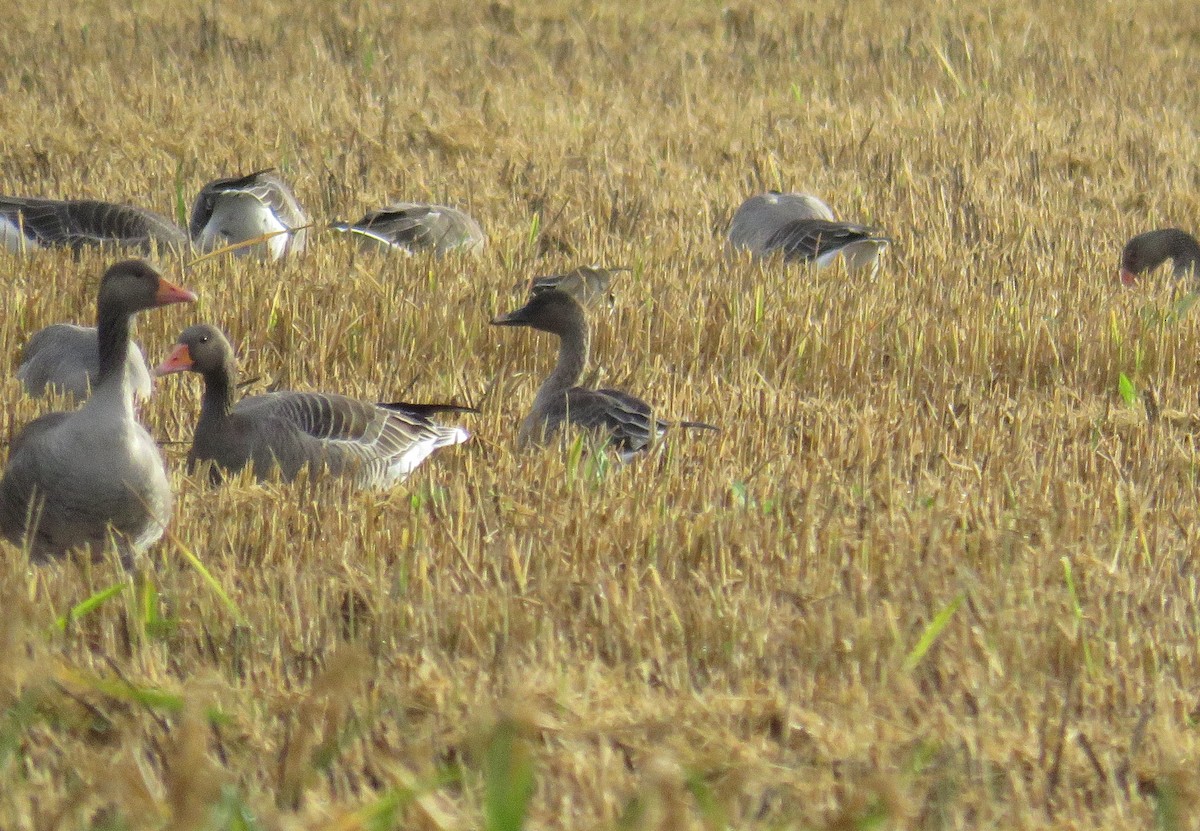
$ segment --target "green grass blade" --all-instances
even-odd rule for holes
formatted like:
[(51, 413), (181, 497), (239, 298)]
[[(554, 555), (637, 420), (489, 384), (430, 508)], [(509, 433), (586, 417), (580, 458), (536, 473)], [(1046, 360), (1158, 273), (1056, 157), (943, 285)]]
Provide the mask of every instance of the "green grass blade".
[(964, 594), (959, 594), (937, 614), (926, 627), (917, 643), (906, 657), (903, 666), (904, 670), (909, 672), (916, 668), (945, 628), (965, 598)]
[(125, 587), (125, 583), (118, 583), (97, 592), (74, 606), (64, 615), (56, 619), (55, 626), (61, 631), (65, 631), (69, 621), (76, 620), (92, 612), (108, 600), (122, 592)]

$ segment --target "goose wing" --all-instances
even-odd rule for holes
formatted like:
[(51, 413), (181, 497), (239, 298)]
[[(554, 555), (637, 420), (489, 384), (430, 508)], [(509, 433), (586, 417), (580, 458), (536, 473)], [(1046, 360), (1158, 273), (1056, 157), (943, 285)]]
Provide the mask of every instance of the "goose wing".
[(186, 235), (168, 219), (154, 212), (128, 205), (92, 200), (55, 200), (25, 197), (0, 197), (0, 213), (9, 224), (22, 230), (26, 238), (39, 246), (80, 248), (93, 245), (112, 244), (136, 247), (149, 252), (155, 243), (176, 250), (183, 250), (188, 244)]
[(381, 209), (369, 212), (356, 223), (335, 223), (333, 228), (366, 236), (386, 245), (400, 248), (413, 252), (430, 249), (440, 253), (458, 249), (475, 250), (483, 245), (484, 235), (478, 223), (463, 211), (447, 206), (420, 203), (398, 202)]
[(802, 219), (789, 222), (781, 227), (767, 239), (763, 254), (780, 251), (788, 261), (805, 260), (815, 260), (858, 242), (884, 240), (874, 230), (868, 227), (851, 223), (818, 219)]

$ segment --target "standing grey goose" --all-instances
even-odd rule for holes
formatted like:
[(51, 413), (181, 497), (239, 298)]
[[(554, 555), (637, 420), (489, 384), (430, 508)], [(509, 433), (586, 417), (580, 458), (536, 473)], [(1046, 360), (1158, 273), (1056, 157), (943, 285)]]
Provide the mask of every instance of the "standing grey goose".
[(335, 222), (330, 227), (335, 230), (352, 234), (366, 246), (388, 250), (399, 250), (412, 254), (427, 250), (442, 255), (452, 252), (477, 253), (484, 248), (485, 236), (478, 222), (461, 210), (449, 206), (408, 202), (396, 202), (382, 209), (371, 211), (355, 223)]
[(0, 245), (16, 252), (42, 248), (67, 247), (78, 250), (86, 246), (109, 245), (139, 249), (150, 254), (156, 246), (163, 251), (183, 252), (189, 248), (188, 236), (169, 219), (151, 211), (127, 205), (91, 200), (60, 200), (26, 197), (0, 196)]
[[(25, 345), (17, 375), (29, 395), (36, 397), (44, 396), (52, 390), (72, 394), (77, 401), (83, 401), (97, 384), (99, 375), (98, 332), (97, 328), (65, 323), (59, 323), (41, 329), (33, 334)], [(141, 349), (130, 341), (125, 366), (133, 393), (139, 399), (149, 399), (152, 388), (151, 377)]]
[(209, 461), (212, 482), (221, 482), (222, 471), (237, 472), (249, 464), (260, 481), (277, 473), (288, 482), (308, 466), (311, 472), (351, 476), (360, 487), (386, 489), (400, 482), (437, 448), (464, 442), (470, 437), (463, 428), (437, 425), (426, 416), (438, 411), (472, 411), (468, 408), (445, 405), (374, 404), (335, 394), (311, 392), (275, 392), (246, 397), (234, 404), (237, 370), (233, 349), (224, 335), (212, 325), (198, 324), (183, 331), (169, 357), (155, 369), (156, 376), (191, 370), (205, 379), (201, 410), (188, 459), (189, 472)]
[(98, 295), (98, 380), (88, 401), (76, 411), (45, 414), (28, 425), (13, 439), (8, 464), (0, 481), (0, 532), (13, 543), (26, 546), (35, 562), (44, 562), (78, 548), (99, 556), (111, 530), (124, 563), (130, 567), (134, 553), (160, 539), (169, 518), (173, 498), (157, 445), (134, 416), (132, 387), (125, 371), (131, 317), (140, 310), (195, 300), (195, 295), (166, 281), (153, 267), (141, 260), (125, 260), (112, 266), (104, 273)]
[(189, 231), (194, 242), (202, 251), (211, 251), (224, 246), (248, 241), (272, 233), (276, 235), (261, 243), (237, 250), (237, 254), (257, 253), (274, 260), (303, 251), (306, 247), (308, 218), (287, 183), (272, 169), (264, 169), (244, 176), (218, 179), (204, 185), (194, 202), (189, 224)]
[(1175, 228), (1148, 231), (1135, 236), (1129, 240), (1122, 251), (1120, 269), (1120, 279), (1125, 285), (1134, 284), (1138, 275), (1154, 270), (1168, 259), (1172, 260), (1174, 277), (1178, 278), (1189, 276), (1200, 276), (1200, 245), (1192, 235)]
[(891, 241), (869, 227), (836, 220), (826, 204), (809, 194), (785, 194), (772, 192), (748, 198), (739, 208), (732, 219), (728, 237), (731, 247), (748, 250), (757, 257), (767, 257), (779, 252), (787, 262), (814, 262), (823, 269), (842, 256), (849, 270), (876, 269), (880, 253)]
[[(615, 448), (623, 461), (628, 462), (639, 452), (646, 450), (671, 424), (655, 418), (650, 405), (629, 393), (612, 389), (588, 389), (576, 385), (585, 369), (589, 354), (590, 339), (588, 326), (583, 308), (573, 297), (561, 291), (551, 289), (536, 294), (523, 307), (490, 321), (495, 326), (525, 326), (554, 334), (559, 337), (559, 351), (556, 366), (537, 392), (531, 411), (522, 422), (518, 435), (518, 448), (546, 443), (567, 423), (592, 431)], [(717, 430), (714, 426), (698, 422), (682, 421), (677, 426)]]

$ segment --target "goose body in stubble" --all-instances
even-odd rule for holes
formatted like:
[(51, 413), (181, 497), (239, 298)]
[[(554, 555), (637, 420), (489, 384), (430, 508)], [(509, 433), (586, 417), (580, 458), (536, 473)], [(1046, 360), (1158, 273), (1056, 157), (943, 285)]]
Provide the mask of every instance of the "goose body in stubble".
[(1200, 270), (1200, 245), (1193, 236), (1177, 228), (1156, 229), (1136, 235), (1127, 242), (1122, 251), (1118, 278), (1126, 285), (1133, 284), (1139, 275), (1152, 271), (1168, 260), (1172, 261), (1173, 277), (1180, 278), (1197, 275)]
[(331, 224), (331, 229), (351, 235), (367, 248), (416, 254), (425, 251), (441, 255), (452, 253), (476, 254), (483, 250), (486, 238), (478, 222), (462, 210), (444, 205), (409, 202), (396, 202), (378, 210), (370, 211), (356, 222), (336, 222)]
[[(492, 325), (528, 327), (556, 335), (559, 339), (558, 357), (554, 369), (539, 388), (530, 411), (521, 424), (518, 434), (518, 448), (547, 443), (567, 424), (592, 432), (615, 448), (623, 461), (629, 461), (638, 453), (646, 450), (672, 425), (654, 417), (652, 409), (646, 402), (626, 392), (612, 389), (588, 389), (577, 385), (589, 358), (590, 334), (583, 307), (571, 296), (554, 288), (536, 293), (523, 307), (491, 321)], [(696, 422), (676, 422), (677, 426), (716, 430), (714, 426)]]
[(111, 532), (124, 563), (131, 566), (133, 555), (162, 537), (173, 500), (161, 455), (153, 439), (135, 419), (132, 388), (126, 369), (130, 320), (137, 311), (194, 300), (195, 295), (166, 281), (151, 265), (139, 260), (128, 260), (109, 267), (102, 280), (97, 301), (98, 377), (89, 399), (78, 411), (49, 413), (28, 424), (14, 439), (7, 467), (0, 482), (0, 530), (11, 542), (27, 548), (35, 562), (44, 562), (80, 548), (98, 556)]
[(69, 248), (77, 250), (87, 247), (108, 245), (120, 248), (134, 248), (148, 254), (157, 248), (162, 252), (185, 252), (190, 246), (187, 234), (167, 218), (148, 210), (128, 205), (94, 200), (60, 200), (29, 197), (0, 196), (0, 247), (19, 252), (45, 248)]
[(286, 181), (274, 169), (265, 169), (242, 176), (218, 179), (204, 185), (194, 202), (189, 223), (189, 232), (195, 244), (203, 251), (209, 251), (271, 235), (267, 240), (236, 250), (237, 255), (256, 254), (274, 260), (306, 250), (309, 220)]
[[(77, 402), (85, 400), (99, 379), (98, 331), (96, 327), (62, 323), (46, 327), (34, 333), (24, 347), (17, 375), (29, 396), (40, 397), (52, 392), (72, 395)], [(136, 343), (130, 342), (125, 367), (135, 397), (142, 400), (150, 398), (152, 390), (152, 382), (143, 353)]]
[(736, 250), (747, 250), (757, 257), (781, 256), (786, 262), (811, 262), (823, 269), (841, 258), (850, 272), (877, 269), (879, 256), (891, 241), (871, 227), (837, 220), (824, 202), (808, 194), (785, 194), (773, 192), (750, 197), (739, 207), (731, 222), (728, 237), (729, 244)]
[(330, 474), (350, 477), (360, 488), (388, 489), (401, 481), (438, 448), (464, 442), (470, 437), (464, 428), (439, 425), (427, 417), (432, 411), (471, 410), (447, 405), (376, 404), (328, 392), (273, 392), (235, 400), (237, 368), (232, 347), (221, 331), (205, 323), (185, 329), (169, 357), (155, 369), (156, 376), (191, 370), (205, 379), (201, 409), (188, 459), (189, 471), (207, 463), (214, 483), (250, 465), (259, 480), (278, 476), (288, 482), (307, 469), (312, 475)]

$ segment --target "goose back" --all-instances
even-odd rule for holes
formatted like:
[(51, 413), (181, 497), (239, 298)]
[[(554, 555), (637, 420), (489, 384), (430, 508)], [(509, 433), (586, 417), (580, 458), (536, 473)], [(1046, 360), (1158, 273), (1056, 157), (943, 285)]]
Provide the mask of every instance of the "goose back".
[(189, 246), (188, 236), (170, 220), (152, 211), (128, 205), (92, 200), (57, 200), (27, 197), (0, 196), (0, 244), (12, 251), (21, 251), (40, 248), (65, 247), (74, 249), (105, 244), (138, 249), (150, 254), (156, 247), (163, 251), (184, 252)]
[(194, 201), (189, 224), (189, 233), (199, 248), (208, 251), (227, 245), (245, 242), (267, 234), (276, 234), (262, 243), (237, 250), (238, 256), (256, 253), (276, 260), (286, 255), (303, 252), (307, 244), (309, 219), (288, 184), (271, 168), (242, 176), (217, 179), (204, 185)]
[[(28, 395), (39, 398), (53, 391), (72, 394), (78, 402), (84, 400), (97, 381), (99, 368), (97, 328), (64, 323), (51, 325), (34, 333), (25, 346), (17, 375)], [(152, 391), (152, 383), (142, 350), (135, 344), (131, 343), (126, 360), (126, 369), (134, 395), (142, 399), (148, 399)]]
[(365, 246), (386, 249), (397, 249), (412, 253), (429, 250), (441, 256), (451, 252), (479, 253), (485, 245), (485, 236), (478, 222), (464, 211), (448, 206), (423, 203), (397, 202), (384, 208), (369, 212), (355, 223), (337, 222), (330, 226), (335, 230), (354, 234)]

